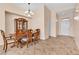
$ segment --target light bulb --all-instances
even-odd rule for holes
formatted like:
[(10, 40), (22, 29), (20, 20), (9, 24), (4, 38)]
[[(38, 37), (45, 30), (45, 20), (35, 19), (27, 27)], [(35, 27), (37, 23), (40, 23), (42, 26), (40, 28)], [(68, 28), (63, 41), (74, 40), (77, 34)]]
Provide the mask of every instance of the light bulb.
[(75, 20), (79, 20), (79, 16), (75, 16), (74, 18)]
[(31, 10), (30, 13), (31, 15), (35, 15), (34, 14)]
[(77, 12), (79, 12), (78, 8), (76, 11)]
[(31, 17), (30, 13), (29, 15), (28, 13), (27, 17)]

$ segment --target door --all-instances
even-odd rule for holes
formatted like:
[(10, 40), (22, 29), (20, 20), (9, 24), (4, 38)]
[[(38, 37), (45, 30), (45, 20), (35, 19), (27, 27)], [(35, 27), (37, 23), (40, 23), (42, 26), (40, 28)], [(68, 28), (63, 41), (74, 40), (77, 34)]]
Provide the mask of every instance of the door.
[(60, 23), (60, 35), (69, 35), (70, 33), (70, 23), (69, 19), (63, 19)]

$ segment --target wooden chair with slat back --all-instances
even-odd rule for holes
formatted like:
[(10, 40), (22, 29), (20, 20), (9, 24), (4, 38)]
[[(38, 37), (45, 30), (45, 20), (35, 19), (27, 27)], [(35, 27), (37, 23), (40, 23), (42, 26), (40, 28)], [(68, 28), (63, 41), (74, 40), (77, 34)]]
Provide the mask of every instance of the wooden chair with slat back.
[(14, 43), (15, 45), (15, 39), (10, 36), (7, 37), (2, 29), (1, 31), (0, 29), (1, 33), (1, 34), (3, 38), (4, 43), (3, 50), (5, 50), (6, 53), (8, 45), (9, 44)]
[(32, 45), (32, 31), (34, 30), (30, 29), (28, 31), (28, 43), (31, 43)]
[(34, 41), (37, 41), (37, 43), (40, 39), (40, 29), (36, 29), (34, 35)]
[(40, 40), (40, 29), (36, 29), (36, 36), (37, 40)]
[(37, 33), (37, 37), (39, 38), (36, 39), (40, 40), (40, 29), (36, 29)]

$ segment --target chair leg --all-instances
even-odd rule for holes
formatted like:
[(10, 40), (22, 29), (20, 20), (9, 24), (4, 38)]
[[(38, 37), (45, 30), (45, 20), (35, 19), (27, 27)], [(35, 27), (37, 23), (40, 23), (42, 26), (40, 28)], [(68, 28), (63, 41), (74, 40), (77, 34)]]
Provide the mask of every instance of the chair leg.
[(15, 41), (15, 46), (18, 48), (19, 43), (17, 38)]
[(31, 38), (31, 45), (33, 45), (33, 42)]
[(16, 46), (17, 46), (16, 41), (15, 39), (13, 46), (12, 44), (11, 48), (12, 48)]
[(36, 44), (36, 41), (34, 39), (34, 44)]
[(5, 50), (5, 45), (4, 43), (3, 50)]
[(25, 46), (26, 44), (28, 49), (28, 42), (27, 40)]
[(7, 52), (7, 46), (8, 44), (6, 42), (5, 47), (5, 52)]
[(37, 43), (39, 43), (39, 39), (38, 37)]
[(28, 49), (28, 40), (26, 43)]

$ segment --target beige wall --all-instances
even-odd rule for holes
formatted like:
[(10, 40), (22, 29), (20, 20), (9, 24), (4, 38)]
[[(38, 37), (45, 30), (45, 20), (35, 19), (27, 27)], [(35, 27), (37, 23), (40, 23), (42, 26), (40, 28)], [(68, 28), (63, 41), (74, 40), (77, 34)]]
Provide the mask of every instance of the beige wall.
[[(4, 10), (3, 7), (0, 5), (0, 29), (4, 30), (5, 31), (5, 13), (4, 13)], [(3, 40), (2, 40), (2, 36), (0, 35), (0, 44), (2, 44), (2, 42)], [(1, 34), (1, 33), (0, 33)]]
[(74, 21), (74, 32), (75, 36), (74, 34), (75, 39), (74, 39), (78, 48), (79, 48), (79, 21)]
[(30, 28), (35, 29), (39, 28), (41, 32), (40, 34), (40, 38), (44, 40), (45, 40), (45, 36), (44, 25), (44, 6), (42, 6), (38, 9), (39, 10), (35, 12), (35, 14), (31, 20), (30, 18), (31, 25), (30, 23)]
[(16, 14), (23, 16), (27, 17), (26, 16), (24, 12), (24, 10), (20, 9), (15, 6), (14, 6), (11, 4), (3, 4), (3, 6), (5, 10), (6, 11)]
[(72, 17), (70, 20), (70, 36), (74, 37), (74, 19)]
[(30, 25), (31, 28), (33, 29), (40, 28), (41, 32), (40, 38), (43, 40), (50, 38), (49, 37), (49, 30), (50, 32), (49, 27), (50, 15), (50, 11), (46, 6), (42, 5), (38, 10), (38, 11), (35, 12), (35, 14), (32, 19), (30, 19), (31, 24)]
[[(19, 15), (7, 12), (5, 14), (5, 32), (8, 34), (16, 32), (15, 31), (15, 24), (14, 19), (19, 18), (23, 18), (27, 20), (29, 20), (27, 18)], [(28, 24), (29, 24), (29, 23), (28, 22)]]
[(51, 27), (50, 32), (50, 36), (55, 37), (56, 37), (56, 23), (57, 17), (56, 16), (56, 12), (52, 10), (51, 13), (51, 22), (50, 20), (51, 24), (50, 27), (51, 25), (50, 29)]
[[(75, 39), (74, 39), (78, 48), (79, 48), (79, 20), (75, 20), (74, 18), (74, 26), (73, 24), (74, 28), (74, 35)], [(79, 8), (79, 4), (77, 4), (76, 7), (77, 11)], [(75, 15), (79, 15), (79, 13), (77, 14)]]
[(45, 32), (45, 38), (48, 39), (50, 35), (50, 22), (51, 18), (49, 17), (51, 17), (51, 13), (49, 9), (45, 6), (44, 7), (44, 24), (45, 30), (44, 28)]

